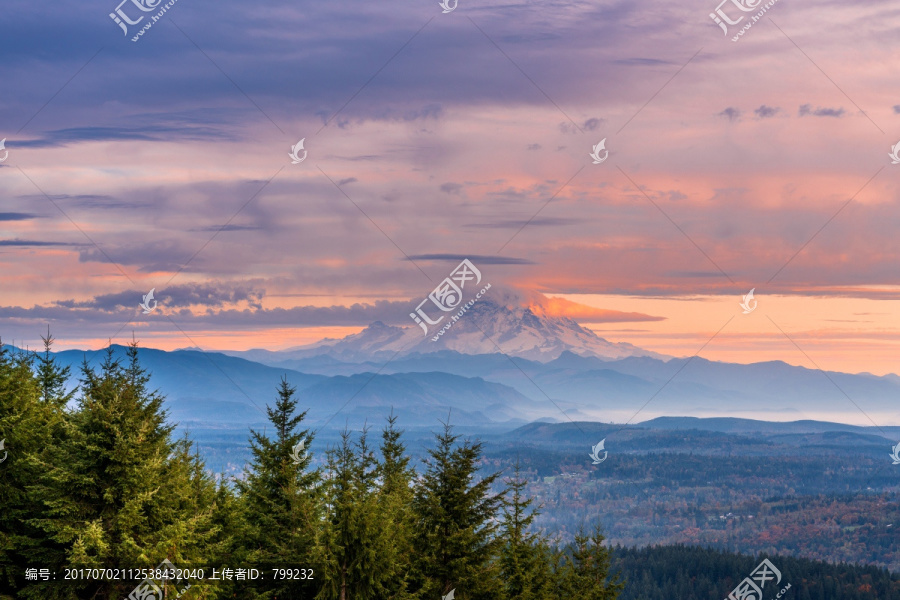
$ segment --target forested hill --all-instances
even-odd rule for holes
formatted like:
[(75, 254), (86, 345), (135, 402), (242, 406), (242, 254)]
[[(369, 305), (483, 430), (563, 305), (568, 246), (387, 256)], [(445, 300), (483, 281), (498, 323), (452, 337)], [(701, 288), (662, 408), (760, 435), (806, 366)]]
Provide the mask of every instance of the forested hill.
[[(618, 573), (626, 584), (618, 600), (723, 600), (744, 578), (749, 576), (765, 557), (754, 557), (692, 546), (670, 545), (637, 549), (617, 547), (613, 548), (611, 572)], [(869, 566), (835, 565), (819, 561), (772, 555), (769, 560), (781, 573), (781, 582), (769, 581), (763, 589), (763, 599), (771, 600), (789, 584), (790, 588), (781, 597), (787, 600), (881, 600), (900, 598), (900, 574), (892, 574), (887, 570)]]

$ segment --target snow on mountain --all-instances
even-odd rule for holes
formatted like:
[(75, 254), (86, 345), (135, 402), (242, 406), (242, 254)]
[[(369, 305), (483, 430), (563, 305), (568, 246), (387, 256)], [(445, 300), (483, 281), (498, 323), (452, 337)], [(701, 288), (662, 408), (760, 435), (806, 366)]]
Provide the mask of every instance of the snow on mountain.
[(534, 294), (526, 299), (514, 292), (499, 292), (482, 297), (457, 321), (436, 340), (432, 340), (441, 328), (449, 322), (449, 317), (430, 327), (427, 334), (415, 324), (405, 327), (387, 325), (379, 321), (371, 324), (362, 331), (339, 340), (327, 340), (291, 351), (290, 356), (297, 358), (324, 355), (351, 362), (392, 358), (395, 354), (428, 353), (449, 350), (471, 355), (500, 353), (547, 363), (567, 351), (580, 355), (612, 360), (633, 356), (646, 356), (664, 359), (670, 358), (623, 342), (615, 343), (605, 340), (568, 317), (552, 315)]

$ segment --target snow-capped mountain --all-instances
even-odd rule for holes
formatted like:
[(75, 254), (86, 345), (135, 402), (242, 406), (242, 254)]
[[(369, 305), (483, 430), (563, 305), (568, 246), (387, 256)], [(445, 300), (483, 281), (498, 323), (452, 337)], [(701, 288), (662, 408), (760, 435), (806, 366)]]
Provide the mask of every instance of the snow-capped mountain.
[(449, 317), (430, 327), (427, 334), (416, 324), (405, 327), (387, 325), (379, 321), (371, 324), (362, 331), (339, 340), (326, 340), (288, 352), (295, 358), (325, 355), (344, 361), (354, 362), (389, 358), (398, 353), (402, 355), (413, 353), (425, 354), (448, 350), (470, 355), (503, 353), (508, 355), (544, 362), (556, 359), (566, 350), (579, 355), (611, 360), (634, 356), (647, 356), (664, 359), (669, 358), (623, 342), (615, 343), (605, 340), (568, 317), (551, 315), (538, 303), (521, 304), (517, 295), (502, 294), (488, 295), (480, 299), (458, 320), (437, 339), (433, 339), (449, 321)]

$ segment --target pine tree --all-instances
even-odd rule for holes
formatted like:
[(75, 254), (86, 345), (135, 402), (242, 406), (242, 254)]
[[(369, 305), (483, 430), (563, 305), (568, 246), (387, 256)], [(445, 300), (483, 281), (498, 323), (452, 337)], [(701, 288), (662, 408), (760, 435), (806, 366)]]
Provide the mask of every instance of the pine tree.
[(351, 443), (350, 434), (346, 429), (341, 433), (341, 445), (328, 453), (328, 468), (330, 475), (325, 487), (326, 516), (324, 533), (322, 537), (323, 563), (321, 583), (322, 587), (317, 597), (321, 600), (370, 600), (378, 597), (379, 583), (387, 566), (380, 554), (375, 482), (375, 461), (367, 442), (367, 429), (362, 430), (358, 444)]
[[(152, 554), (146, 551), (147, 555), (161, 558), (168, 558), (176, 567), (185, 568), (223, 564), (220, 559), (230, 545), (230, 540), (217, 521), (218, 514), (216, 503), (220, 496), (214, 480), (206, 471), (202, 460), (186, 434), (175, 442), (170, 455), (163, 468), (164, 485), (160, 486), (157, 492), (161, 504), (166, 511), (179, 517), (172, 519), (159, 519), (155, 546)], [(206, 581), (203, 586), (208, 593), (213, 593), (221, 588), (221, 583)]]
[(70, 366), (60, 367), (51, 353), (52, 344), (55, 340), (51, 335), (48, 325), (47, 337), (41, 336), (44, 346), (44, 354), (36, 354), (37, 362), (37, 375), (41, 388), (41, 398), (43, 402), (64, 406), (74, 397), (75, 391), (66, 392), (66, 385), (71, 376)]
[(377, 468), (380, 483), (376, 522), (380, 529), (379, 537), (381, 541), (378, 552), (385, 566), (379, 586), (379, 596), (387, 600), (405, 600), (411, 597), (408, 588), (414, 550), (413, 541), (412, 484), (416, 473), (409, 465), (410, 459), (406, 454), (406, 448), (401, 439), (403, 431), (396, 429), (397, 418), (392, 412), (387, 419), (388, 423), (382, 431), (381, 458)]
[(436, 600), (454, 590), (458, 600), (486, 600), (496, 598), (501, 591), (495, 560), (501, 542), (497, 536), (496, 518), (504, 495), (491, 493), (491, 487), (498, 477), (497, 473), (478, 479), (478, 465), (482, 450), (481, 443), (465, 442), (459, 445), (450, 425), (445, 423), (443, 433), (436, 434), (437, 445), (425, 460), (425, 473), (417, 483), (413, 503), (416, 518), (415, 527), (416, 565), (414, 575), (415, 592), (424, 600)]
[[(266, 434), (251, 430), (250, 444), (252, 459), (244, 480), (235, 482), (244, 506), (245, 526), (241, 532), (243, 551), (237, 555), (242, 563), (259, 565), (265, 568), (316, 568), (319, 560), (316, 550), (316, 535), (319, 522), (319, 493), (320, 472), (310, 469), (311, 456), (299, 446), (308, 447), (314, 436), (307, 430), (298, 430), (307, 412), (296, 413), (298, 402), (292, 398), (297, 390), (282, 377), (275, 407), (267, 407), (267, 416), (274, 427), (275, 437), (270, 439)], [(259, 598), (309, 598), (314, 594), (315, 582), (308, 580), (275, 580), (268, 578), (246, 586), (246, 592)]]
[[(205, 541), (213, 537), (210, 500), (213, 489), (198, 460), (190, 455), (190, 443), (172, 441), (173, 425), (167, 423), (161, 395), (148, 389), (149, 376), (139, 364), (137, 342), (133, 342), (126, 350), (126, 363), (124, 367), (110, 346), (97, 374), (84, 361), (78, 408), (71, 416), (66, 435), (46, 458), (47, 473), (33, 488), (44, 498), (45, 510), (31, 522), (42, 529), (53, 541), (66, 547), (66, 563), (74, 567), (155, 567), (165, 558), (182, 568), (207, 561)], [(51, 594), (36, 597), (91, 597), (100, 600), (123, 598), (134, 586), (134, 582), (55, 581)]]
[(513, 496), (504, 503), (503, 536), (504, 544), (500, 554), (500, 568), (502, 579), (505, 585), (506, 597), (512, 600), (539, 600), (548, 594), (552, 577), (549, 560), (549, 548), (545, 540), (538, 534), (528, 532), (539, 512), (535, 510), (528, 511), (535, 500), (524, 498), (524, 489), (528, 482), (521, 477), (520, 465), (517, 461), (515, 466), (514, 477), (506, 483)]
[[(252, 566), (244, 561), (246, 554), (243, 550), (244, 536), (243, 525), (246, 519), (245, 505), (236, 494), (228, 479), (222, 474), (216, 487), (212, 506), (211, 523), (215, 531), (215, 537), (208, 552), (210, 556), (206, 566), (214, 568), (239, 565)], [(215, 586), (218, 593), (214, 598), (236, 598), (236, 592), (242, 587), (242, 582), (224, 579)], [(265, 576), (272, 576), (269, 571)], [(253, 597), (248, 594), (243, 597)]]
[(598, 523), (590, 535), (581, 530), (576, 534), (567, 562), (556, 572), (562, 581), (558, 588), (561, 592), (559, 599), (576, 597), (585, 600), (615, 600), (625, 585), (618, 580), (618, 575), (610, 575), (610, 551), (604, 544), (605, 538)]
[(53, 446), (53, 439), (64, 416), (58, 406), (41, 403), (40, 385), (32, 370), (32, 356), (19, 352), (12, 353), (0, 343), (0, 438), (3, 442), (3, 448), (0, 452), (0, 538), (0, 597), (12, 597), (15, 591), (19, 597), (38, 597), (35, 593), (37, 586), (24, 581), (24, 565), (53, 566), (63, 561), (64, 547), (51, 541), (31, 524), (31, 519), (42, 511), (42, 499), (28, 489), (44, 472), (40, 459), (45, 450)]

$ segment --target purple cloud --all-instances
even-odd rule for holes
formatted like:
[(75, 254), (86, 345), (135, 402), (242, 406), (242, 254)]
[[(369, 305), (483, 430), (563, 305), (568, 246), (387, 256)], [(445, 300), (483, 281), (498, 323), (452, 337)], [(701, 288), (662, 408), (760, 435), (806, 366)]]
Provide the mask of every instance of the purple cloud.
[(845, 114), (845, 110), (842, 108), (827, 108), (817, 107), (814, 111), (811, 104), (804, 104), (799, 107), (798, 114), (800, 117), (808, 115), (823, 117), (831, 117), (840, 118)]
[(739, 119), (741, 114), (739, 109), (732, 107), (726, 107), (722, 112), (718, 113), (718, 116), (726, 117), (729, 121), (733, 122)]
[(754, 110), (754, 113), (761, 119), (774, 117), (780, 110), (780, 108), (774, 107), (770, 107), (765, 105), (761, 105), (760, 107)]

